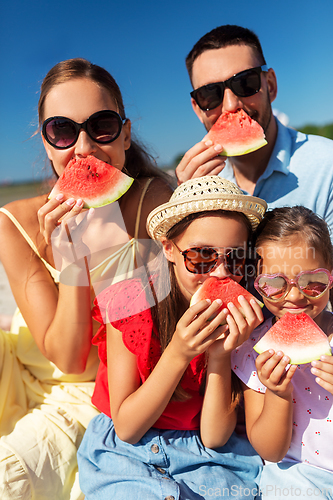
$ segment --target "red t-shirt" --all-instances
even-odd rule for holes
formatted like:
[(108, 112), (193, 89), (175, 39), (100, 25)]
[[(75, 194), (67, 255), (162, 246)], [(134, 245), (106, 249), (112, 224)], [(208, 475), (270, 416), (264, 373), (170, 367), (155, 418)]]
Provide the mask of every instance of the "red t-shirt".
[[(118, 330), (122, 333), (122, 338), (125, 345), (130, 351), (137, 356), (137, 365), (142, 384), (147, 379), (160, 358), (161, 350), (157, 332), (152, 319), (150, 307), (140, 279), (131, 279), (111, 286), (104, 291), (94, 300), (93, 317), (102, 324), (91, 342), (98, 346), (98, 352), (101, 361), (96, 378), (96, 383), (92, 401), (95, 406), (102, 412), (111, 417), (107, 372), (106, 327), (105, 325), (108, 321)], [(200, 415), (203, 399), (199, 392), (206, 370), (206, 362), (205, 353), (194, 358), (189, 365), (182, 379), (181, 386), (192, 397), (184, 402), (172, 401), (168, 404), (160, 418), (155, 422), (154, 427), (164, 429), (189, 430), (199, 429), (200, 423)]]

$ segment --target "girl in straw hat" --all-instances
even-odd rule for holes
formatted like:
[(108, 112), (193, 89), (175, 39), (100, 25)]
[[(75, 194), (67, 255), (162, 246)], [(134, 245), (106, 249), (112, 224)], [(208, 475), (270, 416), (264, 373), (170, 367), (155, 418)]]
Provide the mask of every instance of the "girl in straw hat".
[[(103, 324), (92, 342), (98, 345), (101, 360), (93, 401), (101, 413), (89, 425), (78, 453), (80, 484), (87, 499), (113, 498), (170, 499), (193, 499), (232, 495), (247, 500), (256, 496), (256, 480), (261, 468), (261, 460), (247, 440), (234, 433), (236, 422), (237, 387), (233, 384), (230, 360), (232, 351), (246, 340), (263, 319), (260, 307), (255, 300), (248, 302), (241, 296), (239, 300), (245, 312), (245, 318), (233, 304), (219, 312), (221, 301), (202, 301), (190, 307), (190, 299), (201, 284), (210, 276), (221, 278), (230, 277), (239, 283), (245, 271), (244, 259), (239, 257), (246, 245), (252, 230), (257, 226), (265, 211), (266, 204), (263, 200), (245, 195), (232, 183), (214, 175), (185, 182), (176, 189), (169, 202), (152, 211), (147, 220), (148, 235), (162, 243), (164, 259), (147, 287), (138, 277), (106, 288), (96, 299), (95, 317)], [(159, 295), (159, 286), (169, 287), (165, 294)], [(152, 304), (152, 297), (166, 297)]]

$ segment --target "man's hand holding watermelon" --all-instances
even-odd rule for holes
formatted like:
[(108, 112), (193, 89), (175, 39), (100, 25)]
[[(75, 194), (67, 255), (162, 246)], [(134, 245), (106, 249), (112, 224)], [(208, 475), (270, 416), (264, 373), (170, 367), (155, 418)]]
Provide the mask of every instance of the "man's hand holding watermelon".
[(180, 183), (192, 177), (199, 177), (203, 175), (217, 175), (222, 172), (227, 157), (240, 156), (250, 153), (259, 149), (267, 144), (264, 132), (261, 126), (254, 120), (242, 109), (238, 109), (234, 112), (225, 111), (221, 114), (203, 139), (186, 153), (177, 167), (177, 176)]
[(176, 173), (179, 184), (193, 178), (209, 175), (216, 175), (220, 174), (225, 166), (226, 157), (220, 155), (223, 148), (221, 144), (213, 144), (212, 140), (206, 139), (208, 140), (203, 140), (196, 144), (186, 152), (176, 169)]

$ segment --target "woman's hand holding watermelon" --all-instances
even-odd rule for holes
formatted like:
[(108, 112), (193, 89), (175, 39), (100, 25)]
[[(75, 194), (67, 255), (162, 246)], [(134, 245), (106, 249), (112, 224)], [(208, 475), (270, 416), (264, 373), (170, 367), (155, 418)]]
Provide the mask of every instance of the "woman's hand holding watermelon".
[(39, 224), (40, 232), (48, 245), (51, 244), (51, 236), (55, 228), (58, 227), (61, 221), (66, 221), (73, 217), (78, 215), (83, 210), (83, 202), (81, 199), (75, 200), (71, 198), (64, 201), (64, 196), (60, 194), (55, 198), (48, 200), (48, 202), (39, 209), (37, 213)]
[(68, 221), (63, 220), (53, 232), (51, 237), (53, 255), (56, 269), (61, 270), (61, 276), (60, 281), (65, 284), (70, 285), (76, 285), (85, 286), (89, 285), (89, 268), (88, 264), (90, 259), (91, 252), (88, 246), (83, 242), (83, 237), (92, 218), (95, 210), (91, 209), (79, 219), (72, 216)]
[(217, 175), (224, 169), (226, 157), (219, 156), (219, 154), (222, 150), (222, 145), (213, 145), (212, 141), (201, 141), (186, 152), (176, 169), (176, 174), (178, 181), (178, 185), (190, 179), (207, 175)]
[(292, 365), (287, 369), (290, 359), (288, 356), (284, 356), (283, 352), (279, 351), (270, 350), (264, 352), (257, 357), (256, 364), (257, 371), (260, 382), (264, 385), (273, 393), (281, 398), (289, 399), (293, 391), (292, 378), (297, 368), (297, 365)]
[(319, 361), (313, 361), (311, 364), (312, 368), (311, 369), (312, 374), (316, 376), (316, 383), (325, 389), (331, 394), (333, 395), (333, 356), (322, 355)]

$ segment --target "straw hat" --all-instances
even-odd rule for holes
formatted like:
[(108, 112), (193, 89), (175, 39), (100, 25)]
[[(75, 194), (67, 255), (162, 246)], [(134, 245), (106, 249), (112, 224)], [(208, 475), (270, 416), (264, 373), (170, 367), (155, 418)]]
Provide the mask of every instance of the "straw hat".
[(253, 229), (255, 229), (263, 217), (267, 207), (266, 202), (262, 199), (244, 194), (234, 183), (218, 176), (214, 175), (191, 179), (181, 184), (174, 192), (168, 202), (155, 208), (148, 216), (146, 225), (148, 234), (154, 239), (159, 239), (167, 234), (168, 230), (187, 216), (193, 213), (218, 210), (234, 211), (243, 213), (249, 220)]

